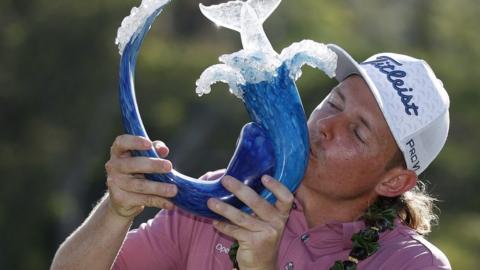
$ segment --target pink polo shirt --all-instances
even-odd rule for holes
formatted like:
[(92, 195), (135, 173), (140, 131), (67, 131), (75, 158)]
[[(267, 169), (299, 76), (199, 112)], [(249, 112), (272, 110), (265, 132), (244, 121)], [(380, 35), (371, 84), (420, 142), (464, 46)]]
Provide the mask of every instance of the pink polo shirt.
[[(113, 269), (184, 269), (193, 270), (232, 269), (232, 265), (228, 255), (228, 250), (232, 243), (232, 239), (217, 232), (211, 224), (211, 220), (193, 216), (181, 210), (177, 209), (172, 211), (161, 210), (154, 218), (143, 224), (139, 228), (129, 232), (115, 262)], [(309, 229), (300, 203), (296, 201), (289, 218), (282, 239), (278, 259), (278, 269), (329, 269), (336, 260), (346, 260), (352, 246), (350, 237), (364, 226), (363, 222), (337, 223), (318, 226)], [(452, 269), (445, 255), (438, 249), (407, 226), (397, 222), (395, 229), (381, 234), (379, 242), (381, 247), (374, 255), (359, 263), (358, 269), (383, 269), (387, 270), (412, 269)]]

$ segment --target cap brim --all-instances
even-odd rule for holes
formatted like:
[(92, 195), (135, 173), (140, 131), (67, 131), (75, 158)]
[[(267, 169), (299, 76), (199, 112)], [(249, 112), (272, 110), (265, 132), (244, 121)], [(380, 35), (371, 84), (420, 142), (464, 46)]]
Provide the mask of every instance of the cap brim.
[(336, 53), (338, 58), (337, 63), (337, 65), (335, 73), (335, 79), (339, 82), (343, 81), (344, 79), (353, 74), (356, 74), (361, 75), (359, 65), (347, 52), (337, 45), (333, 44), (328, 44), (327, 47)]
[(336, 53), (338, 58), (337, 65), (335, 73), (335, 78), (338, 82), (342, 82), (344, 80), (349, 76), (354, 74), (359, 75), (365, 80), (376, 100), (379, 106), (383, 113), (385, 113), (383, 109), (383, 103), (379, 92), (377, 88), (371, 79), (358, 62), (353, 59), (346, 51), (337, 45), (333, 44), (328, 44), (327, 47)]

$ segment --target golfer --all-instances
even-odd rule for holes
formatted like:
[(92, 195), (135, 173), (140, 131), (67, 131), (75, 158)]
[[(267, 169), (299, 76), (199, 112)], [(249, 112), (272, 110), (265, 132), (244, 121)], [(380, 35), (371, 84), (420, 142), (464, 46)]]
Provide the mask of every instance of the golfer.
[[(447, 257), (422, 236), (430, 232), (432, 222), (436, 220), (433, 209), (433, 199), (427, 195), (418, 177), (438, 155), (446, 141), (449, 125), (449, 98), (442, 84), (425, 61), (399, 54), (379, 53), (359, 64), (337, 45), (328, 45), (338, 56), (336, 78), (339, 83), (309, 116), (308, 123), (310, 149), (308, 165), (301, 184), (294, 194), (279, 182), (268, 176), (262, 177), (262, 183), (278, 198), (274, 205), (268, 203), (247, 186), (231, 177), (225, 176), (221, 181), (224, 186), (253, 210), (254, 214), (246, 214), (214, 198), (208, 200), (208, 208), (226, 218), (222, 223), (191, 215), (177, 208), (169, 201), (177, 192), (176, 186), (145, 180), (143, 173), (166, 173), (173, 169), (168, 159), (154, 159), (130, 156), (130, 150), (147, 150), (153, 145), (162, 158), (166, 158), (169, 150), (162, 141), (151, 142), (143, 138), (126, 135), (118, 136), (112, 145), (110, 160), (106, 163), (108, 191), (81, 226), (71, 234), (59, 248), (52, 264), (52, 269), (233, 269), (348, 269), (451, 269)], [(162, 208), (156, 216), (136, 229), (130, 230), (133, 219), (146, 207)], [(214, 179), (222, 175), (223, 171), (206, 173), (204, 179)]]

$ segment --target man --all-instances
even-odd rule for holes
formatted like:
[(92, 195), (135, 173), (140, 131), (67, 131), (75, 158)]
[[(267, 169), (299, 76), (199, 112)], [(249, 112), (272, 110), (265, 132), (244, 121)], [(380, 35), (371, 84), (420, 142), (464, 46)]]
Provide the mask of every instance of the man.
[[(145, 180), (142, 173), (166, 173), (173, 167), (168, 160), (131, 157), (128, 151), (148, 149), (153, 143), (142, 138), (125, 135), (117, 137), (111, 149), (111, 159), (106, 163), (108, 192), (86, 220), (58, 249), (51, 269), (108, 269), (113, 265), (113, 269), (232, 269), (228, 252), (235, 239), (239, 245), (236, 257), (240, 269), (354, 269), (402, 269), (452, 269), (445, 255), (420, 235), (430, 232), (430, 223), (435, 216), (432, 212), (432, 198), (425, 195), (417, 178), (439, 153), (445, 142), (449, 128), (448, 96), (441, 83), (424, 61), (402, 55), (385, 53), (372, 56), (361, 64), (356, 63), (344, 50), (335, 45), (328, 45), (339, 56), (336, 77), (340, 83), (312, 113), (308, 121), (311, 150), (308, 164), (303, 181), (294, 196), (279, 182), (267, 176), (262, 177), (262, 182), (277, 198), (275, 205), (271, 205), (246, 186), (230, 177), (224, 177), (221, 183), (254, 210), (255, 215), (248, 215), (213, 198), (208, 201), (209, 208), (227, 218), (230, 222), (213, 222), (207, 219), (192, 216), (177, 209), (167, 200), (176, 194), (176, 186)], [(134, 217), (142, 211), (145, 206), (164, 208), (154, 219), (127, 234)], [(162, 142), (153, 142), (161, 157), (166, 157), (169, 150)], [(206, 174), (206, 180), (221, 175), (222, 171)], [(372, 215), (377, 207), (381, 211)], [(387, 213), (393, 213), (390, 221)]]

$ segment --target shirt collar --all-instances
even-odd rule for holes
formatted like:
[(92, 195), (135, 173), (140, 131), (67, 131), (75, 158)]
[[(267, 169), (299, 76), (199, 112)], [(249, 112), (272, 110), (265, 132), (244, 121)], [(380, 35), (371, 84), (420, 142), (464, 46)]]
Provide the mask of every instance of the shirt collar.
[[(352, 243), (351, 239), (353, 235), (366, 227), (364, 221), (360, 220), (349, 222), (333, 222), (326, 224), (318, 225), (308, 229), (308, 227), (304, 213), (304, 210), (302, 205), (296, 197), (295, 199), (286, 229), (297, 235), (309, 234), (309, 239), (307, 243), (313, 247), (319, 246), (325, 247), (325, 245), (334, 245), (336, 246), (340, 244), (342, 249), (348, 249), (352, 248)], [(382, 239), (383, 235), (389, 232), (381, 234)], [(399, 223), (398, 219), (395, 223)]]

